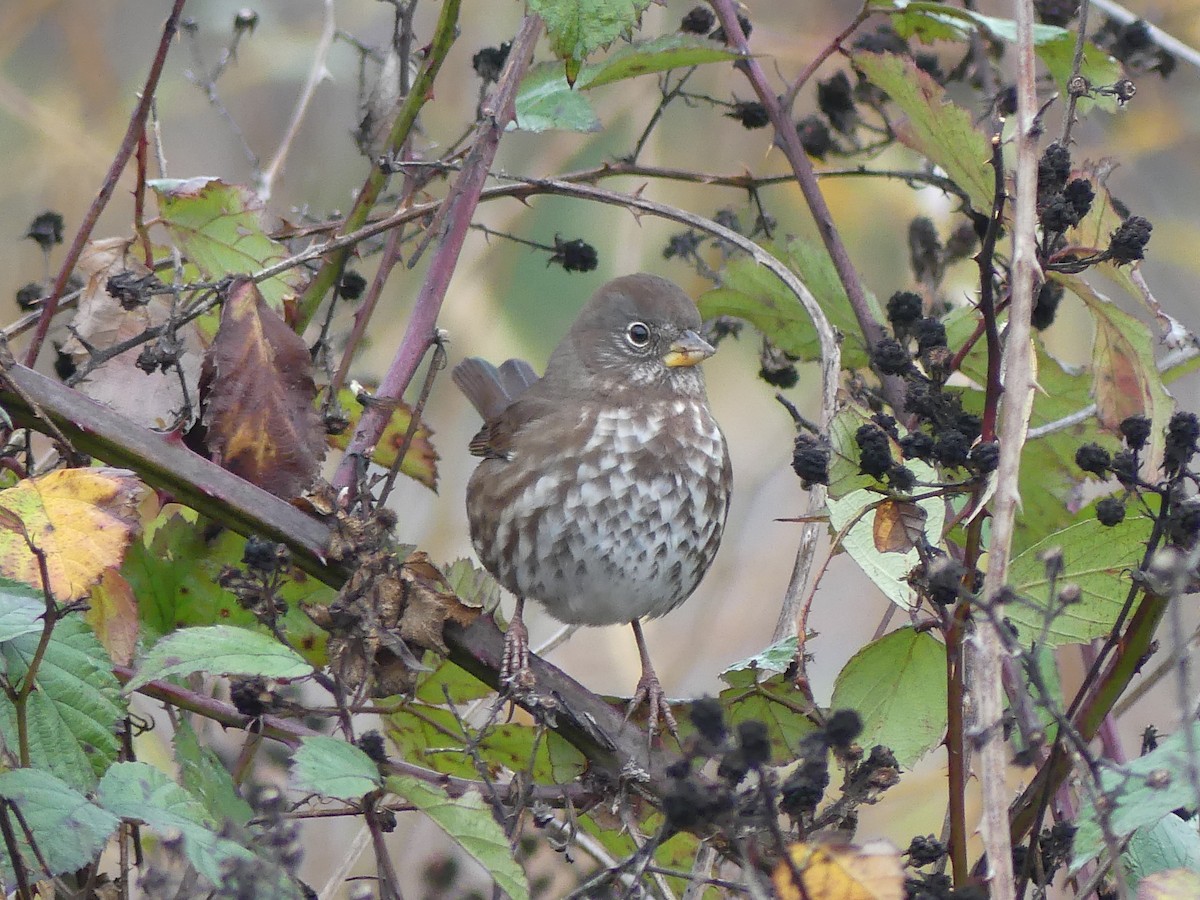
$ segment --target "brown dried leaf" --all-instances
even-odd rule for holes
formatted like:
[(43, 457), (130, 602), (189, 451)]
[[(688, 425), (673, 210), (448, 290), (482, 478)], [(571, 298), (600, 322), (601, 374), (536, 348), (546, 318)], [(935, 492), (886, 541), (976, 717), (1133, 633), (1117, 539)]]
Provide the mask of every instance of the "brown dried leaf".
[(873, 538), (876, 549), (881, 553), (892, 552), (905, 553), (914, 548), (923, 538), (927, 513), (922, 507), (910, 501), (884, 500), (876, 509), (873, 524)]
[(235, 279), (223, 306), (220, 325), (209, 355), (205, 416), (208, 447), (222, 466), (278, 496), (290, 499), (299, 496), (314, 480), (325, 451), (324, 430), (313, 404), (316, 390), (312, 375), (312, 362), (306, 345), (267, 304), (256, 286), (248, 279)]
[[(182, 346), (178, 361), (183, 373), (182, 385), (177, 370), (155, 371), (148, 374), (135, 364), (146, 343), (126, 351), (97, 367), (77, 386), (81, 392), (147, 427), (164, 428), (175, 424), (187, 401), (189, 418), (180, 424), (186, 429), (194, 422), (198, 412), (197, 394), (206, 342), (195, 321), (179, 326), (175, 333)], [(147, 303), (126, 310), (105, 288), (112, 276), (126, 274), (135, 280), (151, 274), (149, 268), (127, 253), (131, 242), (123, 237), (92, 241), (82, 253), (76, 269), (86, 282), (71, 327), (72, 334), (60, 347), (80, 367), (89, 359), (88, 346), (101, 351), (168, 322), (172, 305), (168, 295), (153, 295)]]
[(402, 568), (402, 577), (406, 590), (406, 605), (399, 624), (400, 635), (406, 641), (444, 655), (449, 653), (442, 636), (447, 620), (468, 626), (480, 613), (482, 609), (464, 604), (450, 587), (444, 576), (430, 561), (428, 555), (421, 551), (416, 551), (407, 558)]

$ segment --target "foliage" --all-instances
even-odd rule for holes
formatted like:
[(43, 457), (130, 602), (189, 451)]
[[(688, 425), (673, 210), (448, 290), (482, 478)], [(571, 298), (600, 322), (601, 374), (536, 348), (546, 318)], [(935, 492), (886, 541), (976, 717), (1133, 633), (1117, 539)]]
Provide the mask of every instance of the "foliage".
[[(720, 893), (825, 898), (968, 897), (985, 870), (994, 896), (1044, 896), (1057, 871), (1092, 872), (1144, 897), (1186, 896), (1200, 875), (1198, 732), (1193, 723), (1123, 763), (1110, 716), (1153, 652), (1156, 627), (1200, 581), (1200, 421), (1166, 390), (1200, 345), (1155, 297), (1143, 268), (1153, 225), (1112, 195), (1107, 166), (1085, 161), (1071, 137), (1081, 117), (1108, 117), (1135, 97), (1133, 78), (1167, 76), (1176, 62), (1145, 23), (1080, 24), (1073, 4), (1039, 3), (1036, 25), (924, 0), (873, 0), (802, 75), (760, 55), (753, 22), (726, 0), (695, 8), (664, 32), (645, 0), (531, 0), (512, 38), (473, 55), (480, 95), (465, 102), (442, 68), (470, 11), (446, 0), (426, 22), (416, 0), (394, 4), (393, 39), (377, 50), (328, 26), (279, 154), (265, 163), (248, 146), (246, 178), (167, 177), (150, 105), (176, 102), (178, 76), (162, 66), (180, 33), (202, 62), (202, 26), (174, 4), (115, 161), (83, 225), (68, 240), (62, 215), (44, 212), (27, 231), (59, 273), (20, 295), (35, 311), (5, 335), (32, 333), (22, 359), (0, 352), (0, 576), (0, 888), (22, 898), (135, 883), (149, 896), (301, 897), (299, 836), (312, 816), (358, 817), (369, 836), (380, 897), (401, 893), (386, 837), (402, 813), (430, 821), (509, 898), (549, 895), (530, 848), (564, 850), (555, 870), (583, 896)], [(393, 492), (401, 476), (434, 493), (444, 448), (428, 422), (448, 354), (438, 317), (470, 229), (527, 247), (568, 273), (596, 270), (602, 257), (584, 235), (537, 241), (484, 226), (481, 202), (559, 196), (582, 222), (589, 200), (681, 224), (661, 255), (705, 286), (697, 301), (710, 342), (755, 340), (761, 379), (778, 391), (797, 428), (792, 465), (811, 497), (778, 635), (724, 673), (718, 695), (671, 701), (679, 733), (647, 741), (642, 720), (533, 655), (532, 680), (503, 683), (497, 583), (466, 559), (443, 565), (396, 538), (424, 524)], [(359, 157), (343, 163), (363, 179), (337, 212), (327, 196), (288, 210), (271, 194), (328, 67), (334, 38), (360, 53)], [(828, 704), (814, 688), (808, 663), (825, 645), (806, 627), (812, 603), (859, 608), (822, 578), (841, 552), (890, 612), (838, 673)], [(914, 188), (902, 228), (879, 227), (881, 245), (903, 243), (909, 267), (871, 291), (860, 273), (881, 268), (849, 251), (823, 196), (845, 190), (867, 208), (883, 183)], [(946, 752), (944, 836), (915, 835), (904, 852), (865, 833), (860, 822), (939, 747)], [(672, 143), (670, 166), (647, 163), (650, 138), (705, 115), (706, 126), (761, 130), (764, 159), (734, 176), (712, 170), (707, 139)], [(187, 75), (242, 139), (220, 89), (260, 21), (239, 11), (215, 68)], [(350, 379), (387, 314), (406, 326), (385, 376), (368, 388)], [(520, 149), (567, 132), (584, 158), (615, 157), (578, 172), (548, 171)], [(746, 196), (709, 217), (662, 201), (669, 181)], [(127, 234), (92, 233), (126, 168), (136, 176)], [(1055, 325), (1068, 310), (1085, 328), (1079, 366), (1063, 361)], [(971, 771), (982, 781), (986, 860), (972, 860)], [(640, 134), (621, 146), (638, 91), (656, 100)], [(55, 321), (58, 381), (32, 370)], [(1005, 757), (1031, 768), (1012, 806), (1003, 790)], [(1058, 671), (1074, 645), (1088, 647), (1082, 686)], [(1190, 704), (1187, 667), (1176, 657), (1162, 667)], [(788, 189), (797, 186), (816, 231), (797, 223)], [(387, 305), (409, 273), (412, 306)], [(148, 735), (149, 703), (171, 709)]]

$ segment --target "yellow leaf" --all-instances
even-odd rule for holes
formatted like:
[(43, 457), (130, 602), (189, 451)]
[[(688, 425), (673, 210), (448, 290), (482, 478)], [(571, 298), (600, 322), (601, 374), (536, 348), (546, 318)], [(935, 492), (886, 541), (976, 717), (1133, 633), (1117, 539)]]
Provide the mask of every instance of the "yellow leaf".
[(139, 628), (139, 616), (136, 597), (131, 586), (115, 567), (106, 569), (102, 574), (99, 583), (92, 588), (84, 618), (91, 627), (115, 664), (131, 666), (136, 651)]
[(127, 470), (103, 468), (57, 470), (46, 475), (24, 481), (0, 494), (0, 575), (38, 588), (42, 586), (39, 563), (30, 545), (43, 552), (54, 598), (61, 603), (82, 599), (108, 568), (119, 566), (132, 535), (138, 527), (136, 508), (146, 488)]
[[(777, 865), (773, 877), (775, 887), (781, 900), (899, 900), (903, 897), (904, 873), (899, 852), (887, 842), (878, 841), (865, 845), (798, 843), (789, 848), (791, 867), (785, 859)], [(797, 885), (792, 872), (794, 867), (803, 885)]]

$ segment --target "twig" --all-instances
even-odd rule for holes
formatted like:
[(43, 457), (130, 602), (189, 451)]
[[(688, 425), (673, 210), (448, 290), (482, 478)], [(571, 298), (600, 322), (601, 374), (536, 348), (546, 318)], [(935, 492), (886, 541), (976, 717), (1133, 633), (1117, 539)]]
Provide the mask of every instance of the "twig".
[(296, 136), (307, 113), (316, 90), (330, 75), (326, 64), (336, 33), (334, 0), (323, 0), (324, 8), (323, 30), (314, 48), (313, 60), (306, 83), (294, 108), (286, 131), (273, 157), (261, 173), (258, 180), (257, 191), (264, 203), (271, 197), (276, 178), (281, 173)]
[[(529, 65), (536, 40), (542, 29), (541, 18), (532, 13), (526, 16), (514, 40), (505, 65), (491, 98), (484, 106), (484, 116), (477, 129), (476, 137), (461, 174), (443, 205), (429, 233), (437, 236), (438, 243), (400, 345), (377, 391), (377, 396), (384, 401), (396, 400), (402, 397), (435, 335), (437, 317), (456, 266), (467, 231), (504, 130), (515, 115), (515, 100), (520, 81)], [(363, 457), (378, 439), (389, 418), (382, 408), (367, 408), (362, 416), (332, 482), (336, 489), (348, 489), (355, 483), (356, 459)]]
[[(1035, 247), (1037, 138), (1035, 128), (1037, 112), (1033, 34), (1034, 11), (1031, 0), (1014, 0), (1017, 35), (1016, 49), (1017, 61), (1016, 185), (1009, 323), (1005, 346), (1005, 396), (999, 423), (1000, 456), (992, 505), (991, 533), (983, 592), (986, 603), (994, 602), (1006, 583), (1019, 498), (1018, 480), (1021, 458), (1027, 434), (1033, 386), (1030, 325), (1034, 283), (1040, 278)], [(971, 685), (976, 705), (975, 720), (980, 736), (978, 775), (983, 795), (982, 832), (992, 896), (1014, 897), (1014, 878), (1008, 820), (1009, 797), (1005, 780), (1007, 757), (1001, 724), (1004, 702), (1002, 669), (1003, 639), (996, 624), (990, 620), (977, 627), (977, 640), (972, 647)]]
[(829, 57), (841, 49), (841, 44), (873, 13), (869, 4), (865, 3), (851, 22), (822, 49), (805, 67), (789, 86), (787, 91), (780, 99), (780, 105), (783, 111), (790, 114), (797, 94)]
[[(1146, 26), (1149, 33), (1160, 47), (1200, 70), (1200, 51), (1159, 28), (1147, 22)], [(1128, 24), (1140, 19), (1141, 17), (1112, 0), (1090, 0), (1091, 4), (1123, 24)]]
[(158, 47), (138, 102), (118, 151), (109, 168), (99, 192), (85, 215), (62, 264), (51, 293), (42, 309), (38, 324), (25, 357), (25, 365), (32, 368), (35, 364), (66, 285), (100, 215), (113, 193), (121, 174), (137, 146), (143, 131), (170, 45), (177, 30), (181, 13), (186, 0), (175, 0), (172, 9), (165, 23)]

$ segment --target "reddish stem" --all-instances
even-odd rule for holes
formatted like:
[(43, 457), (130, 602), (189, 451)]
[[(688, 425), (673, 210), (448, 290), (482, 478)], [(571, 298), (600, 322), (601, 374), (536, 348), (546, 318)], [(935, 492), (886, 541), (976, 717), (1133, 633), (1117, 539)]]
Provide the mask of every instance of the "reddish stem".
[(186, 0), (175, 0), (172, 9), (164, 25), (163, 32), (147, 78), (119, 149), (110, 166), (100, 190), (87, 212), (72, 242), (49, 297), (45, 301), (38, 324), (25, 357), (25, 366), (34, 366), (67, 283), (100, 215), (113, 193), (121, 173), (134, 153), (141, 135), (144, 140), (144, 128), (171, 42), (178, 28), (180, 16)]

